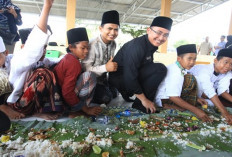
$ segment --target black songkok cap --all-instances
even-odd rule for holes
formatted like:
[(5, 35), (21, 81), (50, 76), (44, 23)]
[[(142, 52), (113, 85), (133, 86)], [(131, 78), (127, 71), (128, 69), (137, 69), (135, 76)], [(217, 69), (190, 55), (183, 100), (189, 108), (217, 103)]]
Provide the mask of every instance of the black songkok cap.
[(227, 41), (230, 41), (231, 43), (232, 39), (232, 35), (228, 35), (227, 37)]
[(51, 46), (58, 46), (57, 42), (49, 42), (48, 45)]
[(10, 129), (11, 123), (10, 119), (6, 116), (6, 114), (1, 111), (0, 112), (0, 124), (1, 122), (0, 132), (4, 132)]
[(173, 21), (171, 18), (162, 16), (157, 16), (159, 17), (154, 18), (152, 23), (151, 23), (150, 27), (155, 26), (164, 28), (168, 30), (171, 30), (171, 28)]
[(19, 31), (19, 34), (21, 39), (21, 43), (24, 44), (25, 44), (26, 41), (28, 37), (32, 30), (32, 28), (28, 28), (24, 29), (20, 29)]
[(85, 41), (89, 41), (86, 29), (81, 27), (79, 28), (74, 28), (67, 31), (68, 44), (73, 44), (77, 42)]
[(112, 11), (108, 11), (103, 13), (101, 25), (108, 23), (111, 23), (116, 24), (120, 26), (119, 21), (119, 13), (115, 10), (110, 10)]
[(179, 56), (183, 54), (190, 53), (197, 53), (196, 46), (195, 44), (186, 44), (188, 45), (184, 45), (177, 47), (177, 55)]
[(225, 49), (221, 49), (218, 53), (217, 57), (223, 56), (221, 57), (227, 57), (232, 58), (232, 49), (228, 48), (223, 48)]

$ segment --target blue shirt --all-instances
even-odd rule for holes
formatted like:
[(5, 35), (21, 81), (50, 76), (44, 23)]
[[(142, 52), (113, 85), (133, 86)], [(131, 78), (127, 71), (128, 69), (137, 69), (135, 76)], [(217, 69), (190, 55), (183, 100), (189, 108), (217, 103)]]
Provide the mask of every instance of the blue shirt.
[(214, 55), (215, 54), (217, 57), (219, 50), (220, 50), (224, 48), (225, 48), (226, 42), (224, 42), (226, 41), (220, 42), (216, 45), (220, 47), (220, 48), (215, 49)]

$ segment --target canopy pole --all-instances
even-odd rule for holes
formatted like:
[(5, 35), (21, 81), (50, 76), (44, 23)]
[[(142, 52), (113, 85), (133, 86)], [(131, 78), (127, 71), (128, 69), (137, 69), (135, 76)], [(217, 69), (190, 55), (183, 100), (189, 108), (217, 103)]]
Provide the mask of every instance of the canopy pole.
[(228, 35), (232, 35), (232, 9), (231, 11), (231, 15), (230, 22)]
[[(171, 11), (171, 4), (172, 0), (162, 0), (161, 5), (161, 14), (159, 15), (163, 16), (170, 17)], [(167, 51), (168, 39), (165, 43), (160, 46), (158, 51), (162, 53), (167, 53)]]
[[(67, 0), (66, 16), (66, 25), (67, 31), (75, 27), (75, 23), (76, 17), (75, 19), (76, 15), (75, 17), (76, 13), (76, 0)], [(66, 45), (68, 45), (67, 38), (66, 40)]]

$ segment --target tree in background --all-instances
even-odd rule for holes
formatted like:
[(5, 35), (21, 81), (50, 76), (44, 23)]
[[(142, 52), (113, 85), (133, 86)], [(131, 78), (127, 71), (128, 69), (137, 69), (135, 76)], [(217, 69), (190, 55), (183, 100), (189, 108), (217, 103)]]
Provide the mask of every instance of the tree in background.
[(122, 32), (126, 34), (130, 34), (133, 38), (137, 38), (138, 37), (145, 34), (146, 32), (146, 27), (141, 26), (140, 29), (138, 26), (124, 25), (121, 27)]
[(88, 37), (90, 39), (94, 38), (98, 33), (99, 25), (95, 24), (91, 21), (89, 22), (88, 20), (76, 19), (75, 23), (77, 26), (78, 27), (85, 27), (87, 31)]
[(180, 40), (176, 42), (172, 45), (176, 48), (182, 45), (188, 44), (190, 43), (186, 40)]

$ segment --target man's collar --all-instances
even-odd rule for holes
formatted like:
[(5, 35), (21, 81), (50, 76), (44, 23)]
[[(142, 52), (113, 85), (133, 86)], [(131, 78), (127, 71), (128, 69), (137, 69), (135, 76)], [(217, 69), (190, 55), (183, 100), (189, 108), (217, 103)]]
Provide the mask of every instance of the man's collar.
[(145, 36), (145, 37), (148, 48), (149, 52), (155, 53), (154, 52), (159, 48), (151, 44), (148, 38), (148, 35)]
[(176, 60), (176, 64), (180, 70), (183, 77), (185, 74), (187, 74), (187, 70), (183, 68), (179, 62), (177, 61)]
[(216, 77), (217, 76), (220, 74), (214, 71), (213, 73)]
[(104, 41), (102, 39), (101, 34), (99, 34), (99, 39), (102, 44), (106, 46), (111, 44), (112, 42), (111, 40), (108, 44), (104, 43)]
[(221, 73), (217, 73), (215, 70), (215, 64), (214, 63), (212, 65), (213, 69), (213, 73), (216, 77), (217, 76)]

